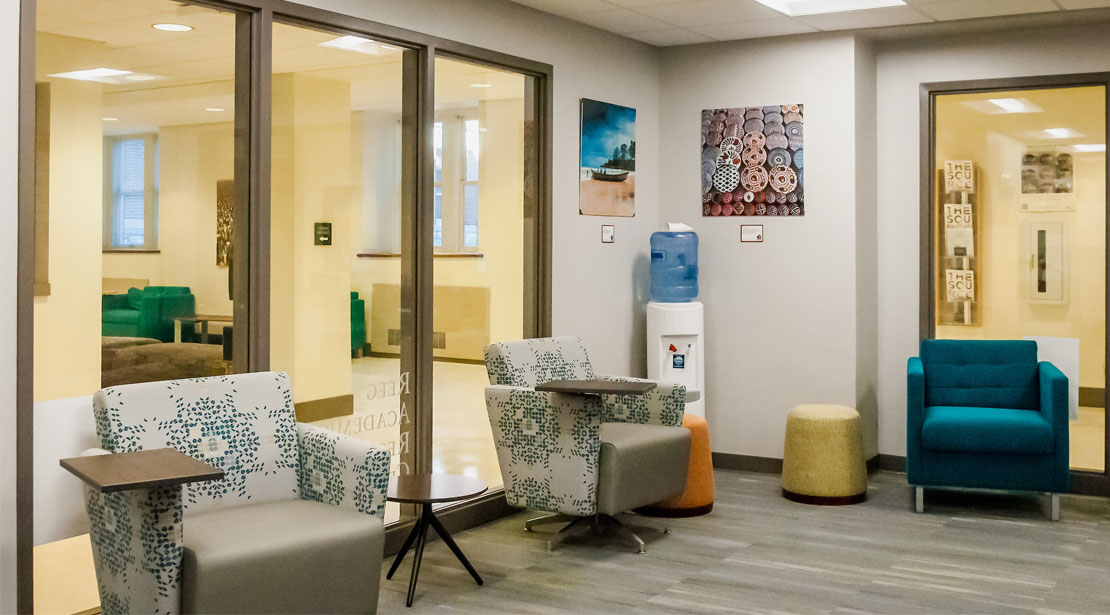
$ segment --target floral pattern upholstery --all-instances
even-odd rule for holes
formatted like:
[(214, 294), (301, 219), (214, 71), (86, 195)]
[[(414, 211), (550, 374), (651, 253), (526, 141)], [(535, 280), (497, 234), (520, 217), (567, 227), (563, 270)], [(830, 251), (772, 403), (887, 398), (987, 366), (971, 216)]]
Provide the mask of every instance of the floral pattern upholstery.
[(180, 611), (180, 579), (183, 539), (188, 514), (223, 507), (299, 498), (352, 508), (379, 517), (384, 510), (390, 454), (385, 448), (312, 426), (296, 423), (289, 380), (285, 373), (264, 372), (226, 376), (125, 385), (101, 390), (93, 398), (94, 417), (102, 448), (111, 453), (171, 447), (225, 470), (225, 480), (104, 494), (87, 488), (86, 504), (103, 613), (174, 613)]
[[(556, 379), (596, 379), (584, 343), (579, 338), (563, 337), (524, 340), (490, 345), (484, 352), (491, 385), (486, 390), (486, 403), (508, 503), (514, 506), (578, 516), (594, 515), (597, 511), (598, 457), (600, 450), (600, 426), (602, 422), (627, 422), (673, 426), (681, 425), (685, 403), (685, 386), (659, 382), (657, 388), (645, 395), (577, 395), (535, 391), (534, 386)], [(638, 380), (610, 376), (609, 380)]]

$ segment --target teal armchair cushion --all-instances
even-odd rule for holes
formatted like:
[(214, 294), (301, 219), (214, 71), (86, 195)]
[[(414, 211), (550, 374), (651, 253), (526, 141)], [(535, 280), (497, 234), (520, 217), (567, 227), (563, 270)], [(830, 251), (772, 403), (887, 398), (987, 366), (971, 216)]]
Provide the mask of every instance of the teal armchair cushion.
[(1028, 454), (1049, 454), (1053, 452), (1054, 439), (1053, 428), (1038, 411), (1012, 409), (942, 406), (926, 407), (924, 421), (922, 425), (922, 445), (927, 449), (938, 451), (974, 453)]
[(995, 408), (1040, 409), (1036, 344), (1032, 341), (1000, 341), (926, 340), (921, 345), (921, 359), (925, 367), (925, 406), (967, 406)]
[(351, 351), (353, 352), (365, 347), (367, 340), (366, 311), (365, 300), (360, 299), (357, 291), (350, 292), (351, 312)]
[(141, 311), (130, 309), (108, 309), (102, 311), (102, 322), (107, 323), (138, 326)]
[[(140, 291), (133, 287), (124, 295), (102, 295), (102, 335), (109, 336), (141, 337), (157, 339), (166, 343), (174, 340), (174, 318), (189, 317), (195, 315), (195, 297), (187, 286), (149, 286)], [(190, 341), (192, 337), (192, 329), (186, 326), (183, 330), (183, 341)]]

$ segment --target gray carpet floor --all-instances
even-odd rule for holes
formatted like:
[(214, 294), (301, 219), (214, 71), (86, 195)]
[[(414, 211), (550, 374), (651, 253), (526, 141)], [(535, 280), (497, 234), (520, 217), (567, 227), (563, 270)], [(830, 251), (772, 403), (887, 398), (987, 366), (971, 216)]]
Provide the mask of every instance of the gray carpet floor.
[(995, 613), (1018, 614), (1110, 613), (1110, 499), (1064, 495), (1060, 523), (1047, 520), (1047, 497), (961, 492), (926, 491), (926, 513), (912, 512), (912, 492), (901, 473), (879, 472), (871, 477), (867, 502), (853, 506), (823, 507), (793, 503), (780, 497), (779, 476), (718, 470), (716, 476), (717, 501), (711, 515), (668, 521), (672, 534), (644, 529), (647, 554), (637, 554), (620, 538), (583, 535), (546, 553), (543, 543), (558, 526), (543, 526), (533, 533), (523, 532), (523, 521), (533, 513), (521, 513), (458, 534), (455, 539), (487, 582), (479, 588), (441, 541), (428, 544), (412, 609), (404, 606), (411, 563), (411, 554), (391, 581), (384, 578), (391, 557), (383, 568), (379, 613), (787, 613), (808, 614)]

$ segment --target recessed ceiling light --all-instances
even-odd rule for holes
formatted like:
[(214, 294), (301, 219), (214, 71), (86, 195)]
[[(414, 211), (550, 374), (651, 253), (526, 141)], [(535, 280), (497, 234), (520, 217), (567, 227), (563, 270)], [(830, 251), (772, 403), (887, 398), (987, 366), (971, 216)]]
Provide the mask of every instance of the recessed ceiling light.
[(1050, 128), (1043, 131), (1052, 138), (1067, 138), (1084, 136), (1083, 134), (1069, 128)]
[(194, 28), (188, 25), (171, 23), (159, 23), (152, 25), (152, 28), (160, 31), (173, 32), (185, 32), (192, 31)]
[(209, 107), (204, 109), (206, 110), (204, 111), (213, 112), (222, 112), (226, 110), (223, 108), (213, 107)]
[(494, 84), (488, 83), (473, 83), (469, 85), (472, 88), (492, 88)]
[(320, 46), (329, 47), (371, 55), (381, 55), (384, 46), (370, 39), (351, 35), (336, 38), (319, 44)]
[(1106, 143), (1100, 144), (1076, 144), (1071, 146), (1071, 149), (1076, 152), (1106, 152)]
[(380, 44), (380, 47), (385, 50), (391, 51), (395, 51), (402, 50), (402, 48), (386, 44), (382, 43), (384, 44)]
[(1044, 110), (1025, 98), (996, 98), (994, 99), (979, 99), (962, 101), (962, 104), (981, 113), (991, 114), (1032, 113), (1041, 112)]
[(124, 77), (126, 80), (133, 81), (145, 81), (154, 80), (158, 78), (157, 76), (145, 74), (131, 74)]
[(124, 75), (131, 74), (131, 71), (107, 68), (101, 67), (102, 68), (89, 69), (59, 73), (48, 75), (52, 77), (88, 81), (111, 83), (117, 81), (113, 78)]
[(989, 102), (999, 108), (1006, 112), (1012, 113), (1016, 113), (1024, 111), (1026, 107), (1026, 104), (1015, 98), (1001, 98), (999, 99), (989, 99)]
[(103, 117), (102, 120), (111, 122), (118, 121), (118, 118), (114, 117)]
[(791, 17), (798, 16), (853, 11), (898, 6), (903, 6), (907, 3), (903, 0), (755, 0), (758, 2), (774, 10)]

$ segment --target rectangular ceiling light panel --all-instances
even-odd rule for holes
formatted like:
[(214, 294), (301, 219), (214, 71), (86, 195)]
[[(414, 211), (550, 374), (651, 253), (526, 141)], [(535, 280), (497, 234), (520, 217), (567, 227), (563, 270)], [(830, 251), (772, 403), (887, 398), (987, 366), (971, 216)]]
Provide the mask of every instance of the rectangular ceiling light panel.
[(905, 6), (905, 0), (755, 0), (772, 9), (791, 17), (809, 15), (844, 12), (899, 6)]

